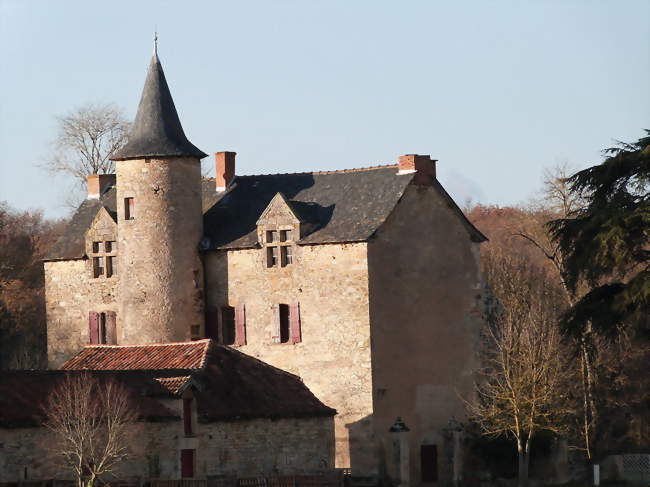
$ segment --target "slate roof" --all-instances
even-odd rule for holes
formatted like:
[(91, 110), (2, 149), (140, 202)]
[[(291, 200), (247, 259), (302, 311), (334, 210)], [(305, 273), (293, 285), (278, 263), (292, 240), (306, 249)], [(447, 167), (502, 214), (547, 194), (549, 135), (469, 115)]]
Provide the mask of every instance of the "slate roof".
[(140, 345), (86, 345), (80, 353), (63, 364), (61, 369), (66, 370), (155, 370), (178, 369), (199, 369), (205, 366), (210, 345), (211, 339), (197, 340), (199, 341)]
[(126, 145), (112, 155), (111, 159), (118, 161), (129, 159), (149, 157), (179, 157), (183, 156), (201, 158), (208, 156), (187, 140), (181, 124), (158, 56), (154, 53), (149, 66), (136, 117)]
[(63, 260), (76, 259), (84, 257), (86, 252), (85, 245), (85, 235), (98, 212), (103, 205), (116, 222), (117, 217), (116, 204), (116, 189), (112, 187), (97, 199), (85, 199), (71, 218), (64, 232), (52, 248), (48, 252), (44, 260)]
[[(91, 368), (111, 372), (115, 370), (137, 372), (152, 377), (156, 384), (147, 388), (148, 395), (178, 395), (190, 380), (196, 387), (197, 408), (202, 421), (232, 420), (237, 419), (328, 416), (336, 414), (335, 410), (324, 405), (304, 384), (300, 378), (233, 349), (216, 343), (209, 339), (199, 341), (168, 344), (101, 346), (87, 346), (75, 357), (64, 364), (66, 370), (87, 370)], [(147, 370), (155, 365), (156, 370)]]
[[(63, 381), (67, 374), (74, 374), (80, 372), (75, 372), (55, 370), (42, 370), (40, 371), (0, 371), (0, 427), (25, 427), (39, 425), (42, 421), (44, 408), (47, 403), (48, 394)], [(125, 386), (131, 401), (136, 406), (141, 419), (152, 421), (169, 420), (179, 419), (178, 415), (150, 396), (167, 394), (164, 388), (156, 382), (150, 373), (135, 371), (109, 372), (95, 372), (89, 372), (100, 380), (112, 379)]]
[(365, 241), (381, 226), (399, 200), (414, 174), (397, 175), (397, 165), (362, 169), (314, 173), (281, 174), (249, 176), (237, 176), (229, 189), (204, 216), (204, 232), (210, 240), (210, 248), (233, 249), (257, 246), (256, 222), (273, 197), (280, 191), (304, 223), (305, 236), (298, 243), (306, 244)]
[[(202, 202), (204, 214), (204, 233), (208, 240), (205, 249), (234, 249), (251, 248), (257, 246), (256, 222), (276, 194), (282, 193), (293, 210), (302, 220), (303, 237), (297, 244), (316, 244), (367, 241), (389, 216), (413, 178), (414, 173), (397, 175), (397, 165), (389, 165), (368, 168), (326, 172), (237, 176), (226, 192), (216, 193), (214, 178), (202, 181)], [(85, 253), (84, 236), (99, 206), (98, 200), (86, 200), (75, 214), (68, 229), (45, 260), (53, 260), (83, 258)], [(487, 239), (467, 219), (453, 200), (438, 181), (434, 181), (433, 185), (449, 206), (459, 216), (473, 241), (481, 242)], [(111, 211), (115, 212), (115, 190), (109, 190), (100, 201)]]

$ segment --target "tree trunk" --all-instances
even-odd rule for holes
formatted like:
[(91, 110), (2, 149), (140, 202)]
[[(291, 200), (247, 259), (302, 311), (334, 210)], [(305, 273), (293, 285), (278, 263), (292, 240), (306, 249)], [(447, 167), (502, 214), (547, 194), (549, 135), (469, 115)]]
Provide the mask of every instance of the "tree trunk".
[(524, 446), (521, 440), (517, 439), (518, 461), (518, 487), (526, 487), (528, 482), (528, 445)]

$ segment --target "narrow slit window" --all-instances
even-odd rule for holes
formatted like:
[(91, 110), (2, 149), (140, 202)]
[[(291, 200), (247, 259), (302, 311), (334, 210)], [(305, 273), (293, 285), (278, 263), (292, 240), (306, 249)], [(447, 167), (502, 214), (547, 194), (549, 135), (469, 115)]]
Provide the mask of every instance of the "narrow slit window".
[(279, 304), (279, 317), (280, 321), (279, 326), (280, 343), (287, 343), (290, 338), (290, 308), (288, 304)]
[(192, 398), (183, 398), (183, 409), (184, 431), (185, 435), (189, 436), (193, 435), (192, 420)]
[(128, 197), (124, 199), (124, 210), (125, 220), (133, 220), (135, 217), (135, 198), (131, 197)]

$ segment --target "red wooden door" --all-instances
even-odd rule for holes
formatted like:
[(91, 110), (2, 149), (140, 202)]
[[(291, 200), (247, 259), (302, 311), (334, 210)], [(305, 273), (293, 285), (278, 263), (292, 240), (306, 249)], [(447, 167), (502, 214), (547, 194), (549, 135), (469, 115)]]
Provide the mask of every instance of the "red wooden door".
[(191, 449), (182, 449), (181, 452), (181, 478), (194, 478), (194, 454), (195, 450)]

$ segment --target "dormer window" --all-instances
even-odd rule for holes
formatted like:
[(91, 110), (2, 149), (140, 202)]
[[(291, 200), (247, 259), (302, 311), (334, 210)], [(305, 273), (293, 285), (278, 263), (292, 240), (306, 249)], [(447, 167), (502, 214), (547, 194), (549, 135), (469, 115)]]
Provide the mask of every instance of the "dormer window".
[(105, 275), (108, 279), (109, 278), (117, 274), (117, 259), (115, 253), (116, 248), (114, 240), (107, 240), (105, 241), (93, 241), (91, 247), (92, 272), (93, 278), (98, 278)]
[(266, 268), (283, 267), (293, 264), (293, 247), (294, 243), (292, 239), (293, 229), (281, 229), (279, 230), (269, 230), (265, 231), (266, 237), (264, 244), (266, 248)]

